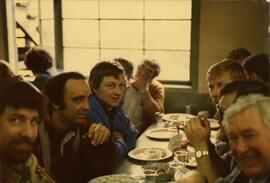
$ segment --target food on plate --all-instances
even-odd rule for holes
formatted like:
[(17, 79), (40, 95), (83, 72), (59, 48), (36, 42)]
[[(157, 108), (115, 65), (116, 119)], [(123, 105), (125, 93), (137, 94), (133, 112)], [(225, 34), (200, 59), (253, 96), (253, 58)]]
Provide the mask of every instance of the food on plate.
[(139, 181), (134, 178), (127, 175), (117, 174), (113, 175), (109, 175), (96, 178), (88, 182), (89, 183), (106, 183), (110, 182), (119, 183), (139, 183)]
[(138, 158), (143, 159), (149, 159), (147, 160), (156, 159), (160, 159), (165, 157), (166, 156), (166, 152), (161, 149), (146, 149), (143, 151), (138, 151), (133, 154)]

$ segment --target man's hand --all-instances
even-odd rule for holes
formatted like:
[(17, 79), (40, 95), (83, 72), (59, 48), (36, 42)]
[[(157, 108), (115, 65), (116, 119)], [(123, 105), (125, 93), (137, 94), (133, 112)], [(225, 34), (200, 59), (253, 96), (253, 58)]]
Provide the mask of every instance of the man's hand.
[(210, 138), (210, 124), (208, 120), (200, 117), (196, 117), (192, 118), (188, 121), (186, 126), (185, 126), (184, 130), (188, 139), (192, 146), (196, 149), (201, 149), (199, 150), (207, 149)]
[(90, 139), (91, 137), (91, 142), (94, 146), (95, 145), (103, 144), (103, 143), (108, 141), (110, 137), (110, 130), (101, 124), (96, 123), (92, 123), (88, 130), (88, 134), (87, 134)]

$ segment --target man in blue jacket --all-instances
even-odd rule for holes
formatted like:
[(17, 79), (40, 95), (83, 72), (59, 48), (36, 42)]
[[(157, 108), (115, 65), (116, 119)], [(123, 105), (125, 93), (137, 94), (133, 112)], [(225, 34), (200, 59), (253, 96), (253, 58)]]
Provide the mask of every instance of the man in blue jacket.
[(121, 108), (121, 103), (126, 87), (125, 73), (123, 68), (120, 64), (116, 62), (111, 62), (105, 61), (97, 64), (93, 68), (90, 73), (89, 82), (93, 94), (90, 99), (90, 105), (91, 107), (88, 112), (88, 118), (91, 122), (100, 123), (109, 128), (113, 137), (113, 142), (115, 146), (116, 150), (116, 163), (125, 158), (128, 152), (135, 147), (136, 143), (137, 135), (137, 131), (133, 124), (129, 120), (124, 114)]

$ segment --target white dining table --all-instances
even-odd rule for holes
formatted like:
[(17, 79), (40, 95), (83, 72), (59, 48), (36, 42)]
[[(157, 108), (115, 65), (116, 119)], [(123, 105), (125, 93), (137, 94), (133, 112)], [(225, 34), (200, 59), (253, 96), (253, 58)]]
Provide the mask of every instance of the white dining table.
[[(142, 165), (144, 165), (148, 163), (144, 161), (135, 160), (131, 158), (127, 157), (115, 167), (113, 171), (113, 174), (126, 174), (133, 177), (139, 177), (143, 175), (142, 170)], [(147, 147), (153, 147), (164, 148), (168, 148), (168, 140), (155, 140), (151, 139), (146, 136), (147, 130), (150, 130), (157, 127), (157, 124), (153, 124), (137, 139), (136, 148)], [(173, 160), (173, 157), (164, 160), (158, 162), (169, 162)]]
[[(142, 165), (144, 165), (148, 163), (144, 161), (135, 160), (127, 156), (127, 157), (114, 168), (113, 173), (114, 174), (125, 174), (134, 177), (139, 177), (143, 175), (142, 169)], [(136, 148), (149, 147), (165, 148), (167, 149), (168, 148), (169, 140), (157, 140), (147, 137), (147, 131), (159, 127), (157, 124), (153, 124), (144, 132), (143, 132), (141, 136), (137, 139)], [(169, 162), (173, 160), (173, 157), (164, 160), (158, 162)], [(211, 136), (216, 136), (217, 131), (215, 130), (211, 130)], [(190, 170), (187, 168), (186, 168), (186, 170)]]

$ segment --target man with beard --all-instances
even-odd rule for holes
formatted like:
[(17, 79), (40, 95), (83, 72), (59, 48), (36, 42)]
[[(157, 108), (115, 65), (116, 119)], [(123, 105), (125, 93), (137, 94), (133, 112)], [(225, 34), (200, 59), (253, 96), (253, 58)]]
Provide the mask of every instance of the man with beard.
[(0, 80), (0, 153), (0, 182), (7, 183), (54, 183), (54, 180), (38, 165), (36, 157), (32, 153), (32, 148), (38, 134), (38, 126), (43, 109), (43, 99), (41, 93), (35, 88), (28, 83), (15, 79), (9, 78), (11, 79), (6, 79)]
[(44, 92), (48, 100), (48, 110), (46, 114), (44, 122), (41, 123), (39, 127), (39, 137), (35, 147), (34, 153), (37, 155), (39, 161), (49, 172), (53, 174), (59, 183), (85, 183), (95, 177), (111, 173), (115, 153), (113, 145), (110, 138), (110, 132), (107, 128), (100, 124), (87, 122), (86, 116), (90, 106), (88, 102), (91, 93), (88, 83), (83, 75), (77, 72), (65, 72), (67, 73), (62, 73), (52, 78), (46, 83)]

